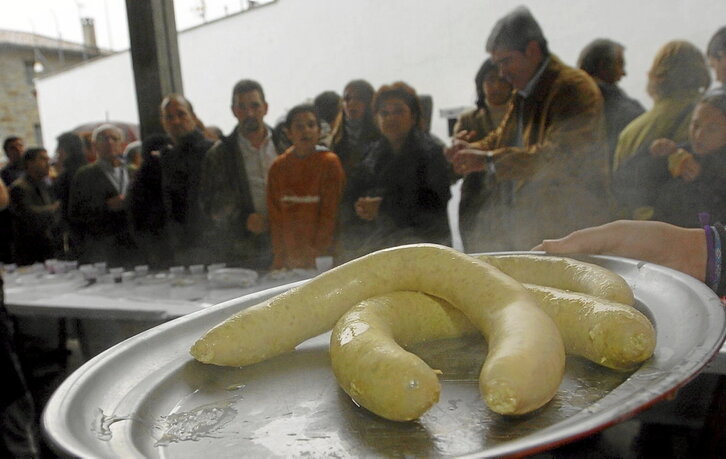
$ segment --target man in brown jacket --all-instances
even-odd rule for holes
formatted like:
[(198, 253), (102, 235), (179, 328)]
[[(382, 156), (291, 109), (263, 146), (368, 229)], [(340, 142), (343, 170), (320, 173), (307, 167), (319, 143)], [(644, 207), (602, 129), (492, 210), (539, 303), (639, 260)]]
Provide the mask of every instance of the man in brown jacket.
[[(608, 162), (605, 135), (602, 97), (594, 81), (583, 71), (567, 66), (549, 52), (546, 40), (537, 22), (526, 8), (519, 7), (498, 21), (488, 39), (486, 48), (501, 74), (516, 89), (508, 111), (498, 128), (481, 141), (470, 144), (459, 140), (447, 152), (457, 172), (464, 175), (487, 168), (495, 170), (498, 180), (513, 180), (515, 184), (511, 209), (506, 214), (509, 232), (506, 236), (512, 249), (529, 249), (543, 239), (551, 238), (581, 228), (607, 222), (610, 218), (608, 187)], [(481, 235), (485, 238), (501, 235)]]

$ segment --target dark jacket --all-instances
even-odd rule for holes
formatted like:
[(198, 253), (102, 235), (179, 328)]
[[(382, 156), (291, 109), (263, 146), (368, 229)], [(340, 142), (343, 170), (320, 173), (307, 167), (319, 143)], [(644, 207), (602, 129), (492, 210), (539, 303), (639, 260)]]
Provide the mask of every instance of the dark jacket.
[(72, 223), (78, 227), (82, 241), (80, 263), (106, 261), (111, 266), (128, 266), (135, 258), (135, 246), (131, 236), (130, 223), (126, 209), (118, 210), (110, 210), (105, 202), (109, 199), (118, 196), (118, 192), (101, 167), (99, 160), (92, 164), (87, 165), (78, 170), (73, 180), (69, 201), (69, 217)]
[(60, 248), (60, 209), (56, 204), (50, 188), (44, 181), (35, 181), (24, 175), (13, 183), (9, 190), (10, 196), (10, 210), (12, 215), (14, 232), (15, 260), (18, 265), (27, 265), (36, 262), (42, 262), (47, 259), (55, 258)]
[(608, 151), (611, 157), (614, 154), (620, 132), (633, 120), (645, 112), (644, 107), (636, 100), (627, 96), (627, 95), (621, 88), (614, 84), (598, 81), (598, 86), (603, 96), (607, 138), (608, 142)]
[(428, 135), (415, 128), (409, 135), (400, 153), (395, 155), (390, 144), (384, 137), (372, 145), (353, 178), (350, 190), (354, 202), (360, 197), (382, 197), (378, 216), (374, 222), (366, 222), (358, 218), (358, 224), (351, 228), (353, 234), (348, 236), (347, 240), (359, 239), (361, 252), (365, 252), (387, 247), (416, 242), (428, 242), (451, 245), (451, 236), (448, 222), (447, 205), (450, 198), (449, 168), (439, 144)]
[[(214, 252), (214, 258), (218, 261), (222, 261), (261, 270), (267, 269), (273, 261), (269, 233), (257, 235), (247, 230), (246, 223), (249, 215), (255, 212), (244, 162), (237, 138), (238, 129), (236, 126), (229, 136), (224, 137), (210, 148), (203, 161), (199, 194), (201, 207), (205, 220), (206, 231), (203, 237), (207, 246)], [(278, 154), (282, 153), (274, 132), (272, 139)], [(221, 213), (225, 214), (224, 218), (214, 218)]]
[[(711, 221), (726, 222), (726, 146), (718, 151), (707, 155), (694, 155), (694, 159), (700, 163), (701, 172), (695, 180), (688, 182), (679, 177), (673, 177), (668, 169), (668, 157), (654, 157), (648, 154), (642, 154), (630, 159), (623, 167), (630, 169), (639, 178), (637, 185), (638, 205), (642, 207), (650, 206), (653, 210), (652, 219), (686, 227), (700, 227), (698, 216), (699, 212), (708, 212), (711, 216)], [(684, 144), (680, 147), (687, 151), (691, 150), (690, 144)]]
[(162, 187), (163, 202), (169, 222), (171, 226), (174, 246), (178, 249), (196, 245), (200, 243), (199, 239), (202, 226), (202, 217), (199, 202), (199, 191), (202, 165), (206, 153), (214, 143), (205, 137), (201, 131), (196, 130), (181, 139), (179, 143), (172, 148), (164, 151), (161, 157)]

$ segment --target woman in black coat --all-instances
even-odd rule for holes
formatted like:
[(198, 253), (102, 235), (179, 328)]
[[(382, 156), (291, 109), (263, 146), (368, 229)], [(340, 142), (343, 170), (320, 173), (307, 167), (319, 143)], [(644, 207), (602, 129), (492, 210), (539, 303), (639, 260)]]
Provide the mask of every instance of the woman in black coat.
[(355, 197), (354, 209), (357, 219), (356, 229), (359, 236), (358, 256), (377, 249), (410, 243), (429, 242), (450, 245), (451, 241), (447, 210), (447, 204), (450, 198), (449, 166), (444, 157), (442, 147), (428, 134), (422, 130), (421, 108), (415, 91), (403, 82), (382, 86), (374, 96), (373, 105), (376, 122), (383, 138), (372, 144), (353, 177), (349, 177), (351, 194)]

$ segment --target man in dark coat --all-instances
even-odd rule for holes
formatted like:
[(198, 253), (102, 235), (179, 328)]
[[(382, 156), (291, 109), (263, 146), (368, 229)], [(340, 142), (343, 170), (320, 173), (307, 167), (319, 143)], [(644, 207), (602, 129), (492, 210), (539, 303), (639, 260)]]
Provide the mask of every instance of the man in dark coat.
[[(22, 157), (24, 150), (23, 139), (16, 136), (10, 136), (5, 139), (3, 143), (3, 148), (8, 161), (4, 168), (0, 171), (0, 176), (6, 187), (10, 187), (11, 184), (21, 176), (23, 172), (22, 165)], [(11, 215), (8, 209), (0, 210), (0, 261), (7, 263), (13, 263), (12, 242), (13, 237)]]
[(239, 122), (231, 134), (216, 143), (208, 152), (204, 160), (200, 192), (201, 205), (208, 223), (207, 246), (215, 248), (217, 260), (260, 270), (268, 269), (272, 261), (272, 255), (267, 216), (266, 193), (267, 173), (273, 161), (282, 150), (272, 129), (263, 122), (268, 109), (263, 90), (258, 82), (251, 80), (240, 80), (233, 89), (231, 110)]
[(202, 164), (206, 153), (213, 143), (205, 137), (199, 126), (199, 122), (189, 101), (180, 94), (169, 94), (162, 102), (160, 108), (162, 125), (166, 133), (171, 137), (173, 144), (172, 149), (165, 149), (161, 154), (162, 192), (171, 242), (175, 262), (181, 264), (209, 263), (211, 260), (202, 247), (201, 235), (203, 225), (201, 209), (199, 202), (199, 192)]
[(94, 130), (92, 136), (93, 146), (98, 155), (98, 160), (79, 169), (73, 180), (69, 201), (69, 217), (74, 224), (78, 226), (82, 240), (82, 246), (79, 262), (86, 263), (106, 261), (109, 266), (132, 266), (136, 260), (135, 245), (131, 235), (130, 224), (126, 209), (126, 194), (129, 184), (128, 169), (122, 165), (123, 148), (123, 131), (112, 124), (104, 124)]
[(596, 39), (583, 49), (578, 60), (578, 66), (594, 78), (603, 96), (604, 102), (604, 110), (608, 143), (608, 151), (610, 155), (614, 154), (620, 132), (634, 119), (646, 111), (637, 100), (629, 97), (617, 83), (626, 75), (625, 68), (624, 49), (623, 45), (608, 39)]
[(45, 180), (49, 173), (50, 167), (50, 161), (47, 151), (42, 148), (30, 148), (24, 153), (23, 160), (25, 174), (16, 180), (10, 187), (10, 209), (13, 221), (14, 232), (15, 260), (18, 265), (27, 265), (53, 258), (59, 253), (61, 244), (60, 237), (60, 202), (53, 197), (51, 190)]

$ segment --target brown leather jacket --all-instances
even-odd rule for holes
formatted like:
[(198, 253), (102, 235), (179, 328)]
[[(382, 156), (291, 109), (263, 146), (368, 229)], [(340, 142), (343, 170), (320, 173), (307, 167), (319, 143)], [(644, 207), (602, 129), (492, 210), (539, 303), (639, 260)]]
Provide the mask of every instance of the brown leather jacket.
[[(510, 213), (513, 249), (528, 249), (545, 238), (561, 237), (575, 229), (602, 223), (610, 219), (611, 211), (607, 149), (605, 133), (602, 96), (596, 84), (585, 72), (565, 65), (556, 57), (552, 55), (528, 99), (513, 96), (508, 113), (496, 130), (474, 146), (480, 149), (494, 152), (496, 156), (496, 172), (499, 180), (515, 180), (514, 202)], [(521, 146), (516, 146), (518, 117), (520, 109), (523, 114)]]

